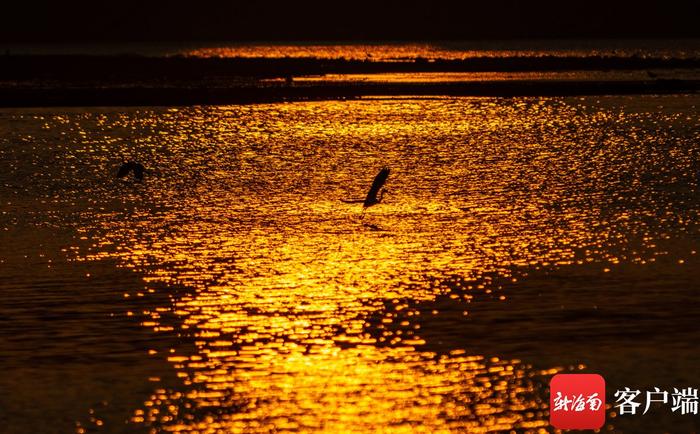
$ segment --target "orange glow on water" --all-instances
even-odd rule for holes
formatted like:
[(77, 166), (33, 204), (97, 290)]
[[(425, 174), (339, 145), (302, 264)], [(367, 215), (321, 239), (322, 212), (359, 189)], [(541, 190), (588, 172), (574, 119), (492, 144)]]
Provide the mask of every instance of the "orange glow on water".
[(441, 59), (456, 60), (485, 57), (540, 57), (545, 56), (568, 57), (600, 56), (643, 57), (698, 57), (698, 47), (694, 45), (681, 49), (671, 49), (666, 45), (653, 47), (639, 42), (626, 45), (604, 40), (598, 47), (580, 46), (562, 41), (556, 42), (538, 43), (496, 42), (397, 43), (336, 43), (332, 42), (304, 43), (276, 43), (214, 44), (181, 49), (177, 54), (188, 56), (206, 57), (241, 58), (313, 58), (400, 62), (418, 59), (433, 60)]
[[(344, 432), (448, 432), (547, 431), (548, 415), (546, 389), (549, 376), (568, 367), (539, 366), (447, 342), (427, 342), (430, 315), (415, 307), (444, 296), (450, 300), (444, 307), (469, 320), (472, 302), (508, 306), (509, 298), (493, 282), (498, 278), (516, 281), (515, 271), (575, 264), (645, 263), (657, 256), (656, 242), (665, 236), (655, 224), (684, 228), (688, 221), (672, 209), (679, 199), (691, 201), (684, 187), (668, 187), (693, 178), (689, 143), (669, 139), (657, 125), (694, 129), (696, 115), (650, 111), (631, 113), (612, 107), (591, 109), (588, 101), (549, 99), (385, 99), (159, 110), (60, 115), (46, 120), (47, 129), (81, 137), (78, 145), (62, 149), (68, 160), (89, 159), (100, 183), (85, 185), (68, 177), (60, 200), (70, 200), (72, 192), (90, 188), (95, 205), (79, 217), (78, 229), (95, 243), (82, 259), (117, 258), (122, 266), (145, 274), (145, 291), (127, 296), (148, 296), (148, 291), (169, 291), (170, 304), (136, 313), (153, 332), (176, 335), (190, 350), (168, 354), (183, 384), (176, 390), (157, 388), (130, 422), (168, 432)], [(379, 167), (392, 167), (386, 200), (360, 216), (360, 207), (342, 203), (339, 199), (361, 197)], [(115, 152), (134, 155), (154, 170), (145, 183), (114, 182), (109, 175)], [(467, 326), (467, 322), (453, 322), (444, 334)], [(500, 321), (503, 309), (488, 313)]]

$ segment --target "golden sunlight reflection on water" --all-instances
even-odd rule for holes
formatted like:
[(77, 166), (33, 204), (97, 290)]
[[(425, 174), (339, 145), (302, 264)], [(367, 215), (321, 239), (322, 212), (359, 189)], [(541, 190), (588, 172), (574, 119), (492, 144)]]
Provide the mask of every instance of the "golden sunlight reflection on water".
[(489, 57), (499, 58), (508, 57), (541, 57), (545, 56), (568, 57), (607, 56), (632, 57), (661, 57), (665, 58), (682, 57), (697, 57), (699, 51), (697, 45), (691, 41), (676, 42), (675, 48), (669, 50), (669, 43), (659, 46), (657, 41), (599, 41), (591, 46), (587, 43), (582, 46), (574, 41), (546, 41), (518, 43), (518, 41), (502, 42), (453, 42), (438, 43), (335, 43), (331, 42), (279, 44), (272, 43), (214, 44), (170, 51), (174, 54), (188, 56), (234, 58), (300, 58), (343, 59), (373, 61), (412, 61), (416, 59), (434, 60), (439, 59), (456, 60)]
[[(184, 383), (180, 390), (158, 389), (131, 420), (167, 431), (318, 431), (415, 432), (544, 430), (548, 425), (547, 381), (561, 367), (539, 366), (455, 347), (438, 352), (423, 350), (419, 314), (406, 304), (451, 294), (455, 309), (468, 311), (471, 298), (481, 296), (506, 305), (496, 287), (488, 286), (492, 275), (510, 279), (514, 269), (589, 263), (644, 262), (655, 259), (655, 241), (690, 229), (696, 219), (697, 110), (687, 113), (660, 110), (651, 98), (650, 109), (627, 113), (616, 100), (601, 108), (589, 99), (397, 99), (174, 109), (80, 112), (40, 115), (46, 129), (31, 140), (48, 140), (55, 152), (64, 152), (66, 185), (59, 200), (76, 200), (87, 190), (92, 195), (90, 210), (73, 217), (76, 227), (93, 237), (94, 247), (84, 258), (118, 257), (124, 266), (145, 273), (147, 288), (181, 287), (169, 304), (144, 312), (144, 324), (158, 332), (179, 334), (194, 350), (168, 357)], [(359, 205), (343, 204), (340, 199), (362, 197), (378, 168), (392, 167), (386, 200), (360, 216)], [(152, 171), (143, 184), (111, 181), (114, 157), (121, 153), (143, 161)], [(100, 182), (69, 183), (69, 164), (78, 164)], [(73, 143), (54, 142), (58, 130), (73, 138)], [(37, 122), (37, 115), (21, 115), (17, 121)]]

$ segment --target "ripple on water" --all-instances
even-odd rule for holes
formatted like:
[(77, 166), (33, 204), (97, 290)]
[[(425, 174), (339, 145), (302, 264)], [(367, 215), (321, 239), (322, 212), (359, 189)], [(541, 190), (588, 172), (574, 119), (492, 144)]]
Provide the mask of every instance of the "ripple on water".
[[(35, 210), (36, 219), (72, 226), (90, 237), (93, 249), (80, 255), (83, 259), (118, 258), (124, 266), (146, 273), (146, 285), (166, 283), (191, 288), (166, 305), (150, 310), (144, 323), (156, 330), (174, 330), (196, 347), (195, 355), (170, 357), (184, 382), (181, 390), (157, 390), (132, 421), (175, 431), (214, 431), (218, 429), (416, 431), (536, 429), (547, 426), (546, 382), (560, 367), (534, 367), (522, 362), (450, 347), (441, 352), (423, 350), (418, 309), (408, 306), (448, 294), (455, 300), (453, 308), (463, 310), (475, 295), (498, 296), (488, 284), (491, 275), (508, 279), (516, 269), (578, 264), (643, 263), (655, 260), (659, 240), (694, 231), (698, 209), (696, 172), (700, 126), (697, 109), (677, 110), (659, 108), (666, 100), (636, 97), (634, 111), (628, 99), (394, 99), (172, 109), (121, 109), (16, 111), (2, 115), (4, 137), (0, 155), (14, 172), (5, 182), (10, 198), (33, 191), (48, 206)], [(360, 207), (344, 204), (339, 199), (362, 197), (377, 169), (391, 166), (385, 201), (360, 217)], [(113, 180), (120, 155), (143, 162), (152, 171), (143, 184)], [(160, 321), (162, 312), (174, 313), (176, 321)], [(61, 204), (61, 213), (48, 214), (56, 202)], [(400, 311), (401, 327), (390, 327)], [(30, 168), (17, 161), (32, 160)]]

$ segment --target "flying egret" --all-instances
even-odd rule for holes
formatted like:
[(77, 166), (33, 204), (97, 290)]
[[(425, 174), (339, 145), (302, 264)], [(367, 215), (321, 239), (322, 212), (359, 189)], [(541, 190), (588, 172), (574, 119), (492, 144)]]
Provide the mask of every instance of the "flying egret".
[(374, 180), (364, 200), (341, 200), (346, 203), (363, 203), (363, 210), (369, 207), (377, 204), (381, 202), (384, 194), (387, 190), (382, 188), (386, 182), (390, 172), (389, 168), (382, 168), (379, 173), (375, 176)]
[(145, 169), (143, 165), (137, 162), (129, 161), (122, 164), (118, 170), (117, 174), (117, 178), (122, 178), (128, 175), (132, 171), (133, 171), (135, 179), (140, 181), (143, 180), (144, 173)]

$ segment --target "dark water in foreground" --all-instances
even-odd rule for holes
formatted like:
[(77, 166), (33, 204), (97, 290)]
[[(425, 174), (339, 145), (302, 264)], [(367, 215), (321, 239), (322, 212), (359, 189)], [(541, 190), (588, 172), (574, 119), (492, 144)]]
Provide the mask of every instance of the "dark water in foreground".
[[(622, 97), (567, 99), (384, 99), (222, 107), (5, 110), (0, 115), (2, 229), (9, 234), (37, 226), (11, 238), (18, 248), (3, 250), (4, 262), (18, 264), (22, 249), (42, 252), (60, 244), (74, 264), (56, 290), (28, 304), (50, 303), (44, 311), (28, 310), (20, 265), (7, 268), (1, 295), (11, 301), (2, 308), (4, 347), (3, 373), (19, 372), (33, 362), (9, 338), (46, 325), (42, 319), (72, 302), (71, 315), (89, 315), (76, 323), (58, 317), (61, 334), (39, 334), (29, 352), (38, 356), (70, 342), (86, 354), (104, 355), (115, 351), (112, 340), (70, 331), (110, 314), (124, 321), (137, 319), (146, 335), (123, 334), (122, 342), (136, 354), (99, 383), (140, 384), (128, 416), (129, 427), (188, 432), (249, 431), (478, 432), (548, 430), (548, 380), (555, 372), (584, 370), (604, 374), (612, 387), (641, 387), (653, 380), (668, 386), (697, 387), (697, 291), (698, 153), (700, 149), (699, 98), (684, 95), (668, 97)], [(640, 428), (695, 430), (693, 417), (671, 419), (669, 409), (660, 409), (656, 418), (613, 418), (609, 412), (610, 429), (640, 432)], [(339, 199), (361, 197), (376, 171), (385, 165), (392, 169), (385, 202), (370, 209), (362, 220), (358, 208)], [(112, 178), (123, 156), (144, 162), (152, 171), (142, 184)], [(90, 264), (116, 264), (124, 270), (97, 281), (83, 276)], [(125, 425), (111, 425), (85, 415), (78, 429), (118, 431)], [(2, 415), (19, 432), (37, 422), (6, 414)], [(138, 361), (155, 357), (164, 362), (141, 369)], [(28, 393), (23, 385), (6, 381), (13, 394)], [(40, 405), (71, 408), (55, 397)], [(40, 369), (52, 370), (68, 362), (59, 358)], [(158, 370), (176, 379), (159, 381)], [(111, 408), (91, 410), (109, 416)], [(50, 234), (67, 234), (49, 242)]]

